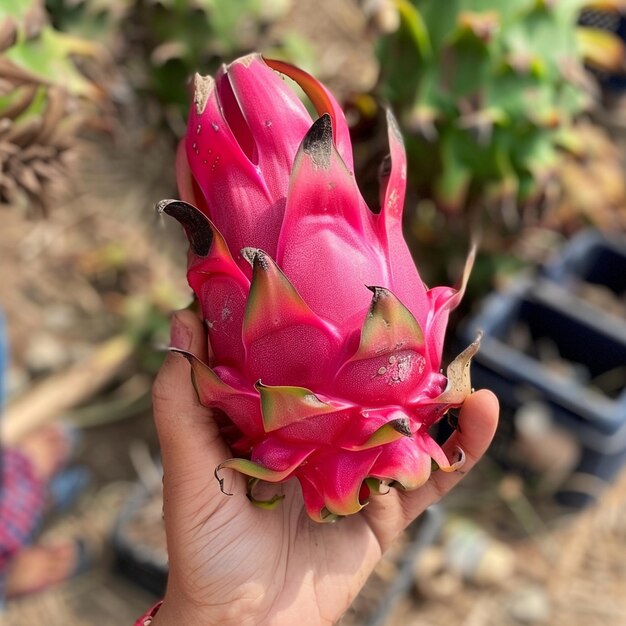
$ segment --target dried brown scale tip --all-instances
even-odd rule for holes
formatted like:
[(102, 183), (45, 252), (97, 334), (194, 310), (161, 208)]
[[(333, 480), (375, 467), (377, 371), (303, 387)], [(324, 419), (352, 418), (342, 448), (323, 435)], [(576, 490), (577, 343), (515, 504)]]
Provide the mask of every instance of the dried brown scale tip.
[(410, 427), (410, 421), (406, 418), (400, 418), (389, 422), (395, 430), (404, 436), (411, 437), (412, 433)]
[(333, 146), (332, 122), (330, 115), (324, 114), (318, 120), (314, 122), (309, 131), (304, 138), (302, 146), (303, 152), (308, 155), (316, 166), (322, 169), (329, 169)]
[(171, 346), (167, 348), (167, 351), (180, 356), (184, 358), (189, 362), (191, 363), (195, 357), (189, 352), (175, 347)]
[(214, 87), (215, 83), (213, 78), (209, 76), (203, 76), (197, 73), (194, 77), (194, 102), (196, 109), (198, 115), (202, 115), (205, 109), (212, 90)]
[(219, 484), (220, 491), (225, 495), (229, 496), (233, 496), (235, 494), (227, 492), (224, 487), (224, 478), (220, 477), (219, 473), (220, 467), (221, 466), (217, 466), (214, 471), (214, 476), (218, 482)]
[(158, 202), (156, 206), (156, 211), (160, 214), (164, 213), (172, 217), (182, 224), (187, 232), (194, 253), (202, 257), (208, 256), (213, 240), (213, 232), (207, 219), (195, 206), (183, 201), (166, 199)]
[(258, 267), (266, 272), (270, 269), (270, 262), (266, 253), (262, 250), (249, 247), (241, 249), (241, 255), (250, 265), (254, 269)]
[(451, 362), (447, 369), (446, 375), (448, 383), (444, 391), (435, 401), (442, 404), (460, 405), (467, 396), (472, 391), (471, 384), (470, 371), (471, 361), (473, 357), (479, 350), (483, 332), (479, 332), (475, 340)]

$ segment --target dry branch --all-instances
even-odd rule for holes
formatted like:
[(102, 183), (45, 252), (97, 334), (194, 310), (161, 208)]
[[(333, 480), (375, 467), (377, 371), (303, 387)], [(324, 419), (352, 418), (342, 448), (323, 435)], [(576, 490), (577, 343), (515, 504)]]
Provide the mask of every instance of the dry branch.
[(53, 375), (41, 382), (30, 391), (9, 405), (2, 421), (0, 439), (4, 445), (14, 444), (37, 427), (54, 420), (60, 415), (84, 401), (99, 390), (116, 375), (130, 357), (134, 349), (134, 343), (130, 337), (120, 335), (108, 340), (95, 349), (89, 356), (62, 372)]

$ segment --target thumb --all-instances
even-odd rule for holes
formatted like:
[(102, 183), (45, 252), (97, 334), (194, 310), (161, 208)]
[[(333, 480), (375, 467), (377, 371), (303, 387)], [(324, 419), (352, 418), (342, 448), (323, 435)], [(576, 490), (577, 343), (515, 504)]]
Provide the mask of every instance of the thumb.
[[(188, 479), (190, 472), (201, 472), (205, 481), (209, 475), (212, 479), (214, 467), (231, 456), (209, 409), (200, 404), (192, 382), (190, 365), (185, 357), (172, 351), (167, 357), (153, 385), (153, 411), (161, 449), (164, 471), (170, 481), (177, 482)], [(207, 337), (201, 321), (192, 311), (184, 310), (173, 314), (171, 325), (171, 346), (193, 353), (204, 360), (207, 352)]]
[(449, 459), (453, 457), (457, 449), (461, 449), (464, 453), (466, 461), (459, 471), (447, 473), (439, 471), (432, 474), (430, 479), (423, 489), (424, 494), (430, 494), (433, 501), (437, 501), (461, 480), (466, 473), (477, 463), (487, 450), (495, 434), (498, 423), (499, 411), (499, 403), (497, 398), (490, 390), (483, 389), (473, 393), (467, 397), (460, 411), (458, 428), (442, 446)]
[(448, 493), (480, 459), (484, 455), (494, 436), (498, 424), (499, 406), (496, 396), (488, 390), (480, 390), (467, 397), (461, 409), (459, 419), (459, 427), (449, 438), (442, 447), (450, 459), (458, 448), (462, 449), (466, 459), (464, 464), (458, 471), (446, 473), (440, 470), (431, 474), (429, 480), (420, 488), (412, 492), (401, 493), (408, 519), (412, 520), (423, 511)]

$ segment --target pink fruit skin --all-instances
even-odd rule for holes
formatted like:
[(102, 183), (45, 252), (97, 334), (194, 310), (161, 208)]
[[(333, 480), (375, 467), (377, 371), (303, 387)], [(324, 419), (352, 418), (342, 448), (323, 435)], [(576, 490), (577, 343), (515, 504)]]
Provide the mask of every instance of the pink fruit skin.
[[(451, 463), (427, 431), (451, 407), (460, 405), (470, 390), (467, 364), (478, 346), (473, 343), (448, 370), (449, 380), (440, 372), (443, 342), (449, 313), (459, 302), (463, 289), (424, 286), (401, 232), (406, 178), (406, 158), (401, 136), (393, 117), (388, 114), (390, 156), (381, 171), (381, 211), (375, 214), (366, 205), (355, 182), (348, 126), (340, 107), (328, 90), (302, 70), (252, 54), (222, 68), (215, 78), (197, 76), (186, 134), (177, 153), (177, 174), (182, 201), (162, 201), (160, 209), (181, 221), (190, 241), (188, 280), (199, 301), (208, 328), (210, 363), (203, 363), (188, 354), (201, 403), (221, 411), (224, 435), (235, 454), (217, 470), (235, 469), (257, 479), (276, 483), (297, 477), (311, 519), (325, 521), (357, 512), (366, 504), (372, 487), (416, 489), (429, 478), (433, 459), (441, 470), (452, 471), (461, 463)], [(279, 71), (299, 83), (316, 107), (319, 117), (315, 122)]]

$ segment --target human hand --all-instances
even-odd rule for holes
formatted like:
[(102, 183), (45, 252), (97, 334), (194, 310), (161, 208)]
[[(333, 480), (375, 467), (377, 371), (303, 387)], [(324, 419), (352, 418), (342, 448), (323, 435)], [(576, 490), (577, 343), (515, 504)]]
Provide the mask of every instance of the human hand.
[[(272, 487), (287, 495), (278, 508), (269, 512), (253, 506), (246, 497), (246, 478), (235, 472), (223, 472), (225, 490), (234, 496), (224, 496), (214, 475), (214, 468), (231, 455), (209, 411), (199, 403), (193, 388), (188, 360), (172, 352), (159, 373), (153, 391), (155, 420), (161, 445), (164, 473), (164, 509), (170, 569), (166, 596), (152, 626), (202, 625), (239, 626), (318, 626), (334, 624), (346, 610), (391, 542), (411, 521), (455, 486), (486, 451), (497, 426), (498, 401), (490, 391), (479, 391), (468, 397), (459, 415), (460, 427), (443, 447), (450, 457), (456, 447), (464, 449), (467, 458), (462, 470), (454, 473), (435, 472), (423, 487), (411, 493), (393, 489), (386, 495), (374, 497), (363, 511), (332, 524), (320, 524), (309, 520), (296, 480)], [(176, 313), (172, 322), (172, 345), (206, 359), (206, 335), (200, 320), (190, 310)]]

